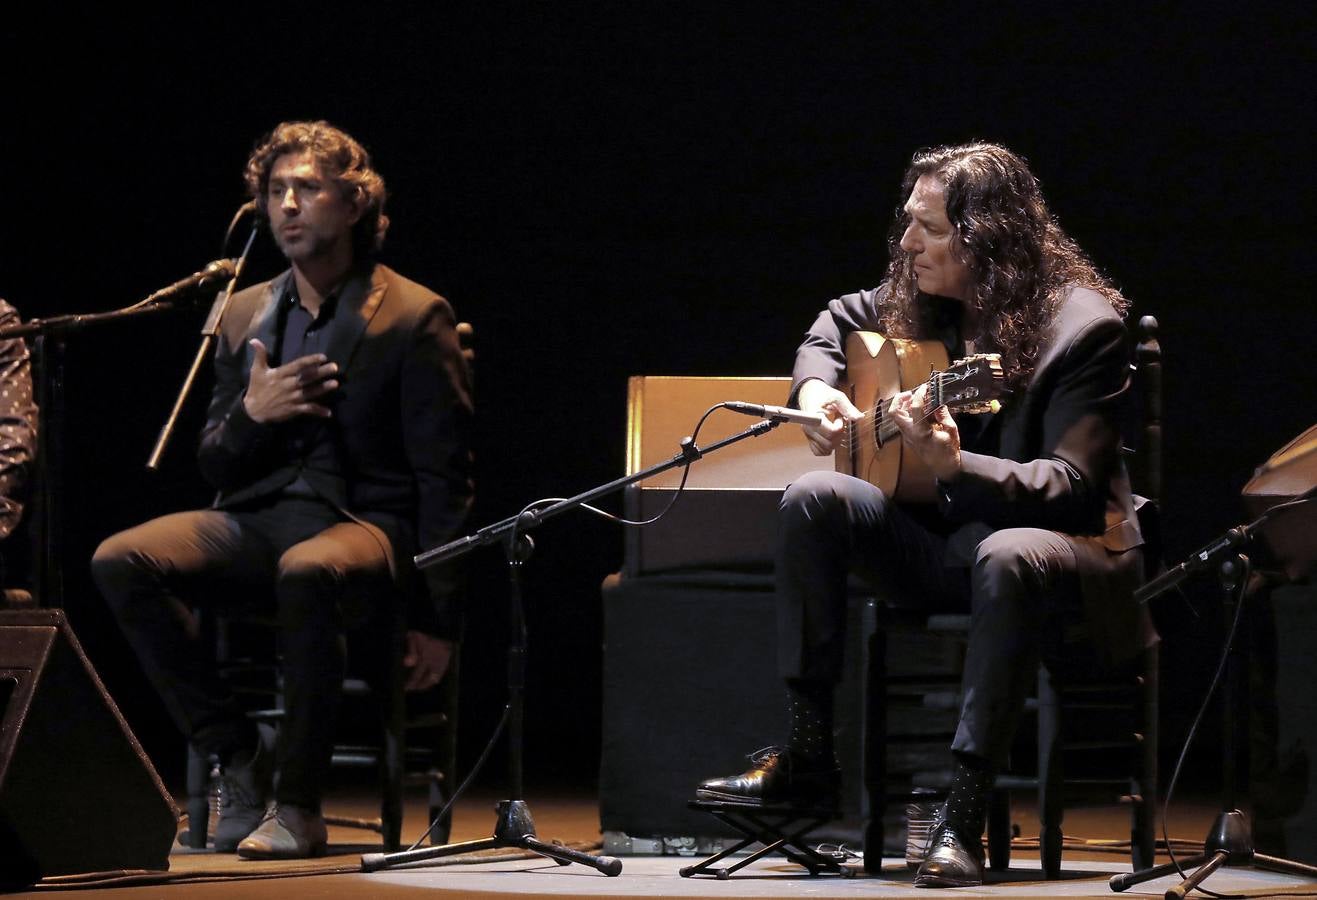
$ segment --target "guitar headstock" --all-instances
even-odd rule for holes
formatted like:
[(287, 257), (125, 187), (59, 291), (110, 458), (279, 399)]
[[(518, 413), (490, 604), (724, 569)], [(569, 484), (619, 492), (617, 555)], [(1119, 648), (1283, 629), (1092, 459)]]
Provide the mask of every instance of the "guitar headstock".
[(934, 374), (929, 382), (930, 402), (934, 405), (944, 405), (953, 410), (968, 413), (996, 412), (999, 407), (997, 400), (1003, 391), (1004, 375), (999, 354), (977, 354), (955, 361), (946, 370)]

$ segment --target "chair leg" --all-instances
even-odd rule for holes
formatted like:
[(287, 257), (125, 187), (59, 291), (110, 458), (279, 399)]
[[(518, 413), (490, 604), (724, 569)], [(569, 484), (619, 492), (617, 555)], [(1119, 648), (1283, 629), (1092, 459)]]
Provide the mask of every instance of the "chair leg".
[(994, 871), (1006, 871), (1010, 866), (1011, 845), (1010, 796), (1009, 791), (1001, 789), (993, 789), (989, 799), (987, 823), (989, 868)]
[(385, 662), (382, 689), (375, 692), (380, 703), (381, 713), (382, 751), (380, 757), (381, 831), (386, 852), (395, 852), (400, 849), (403, 818), (403, 788), (406, 760), (406, 698), (402, 660), (404, 645), (403, 630), (405, 626), (398, 617), (402, 614), (396, 611), (390, 624), (389, 654)]
[[(444, 807), (448, 803), (449, 796), (443, 788), (442, 778), (432, 777), (429, 784), (429, 821), (433, 823), (438, 820)], [(448, 843), (451, 835), (452, 819), (452, 810), (436, 823), (430, 833), (429, 841), (432, 846), (444, 845)]]
[(869, 656), (866, 678), (865, 722), (863, 775), (868, 801), (868, 818), (865, 824), (863, 866), (865, 871), (872, 874), (882, 871), (884, 840), (884, 817), (886, 806), (886, 706), (886, 643), (884, 631), (880, 628), (869, 637)]
[(402, 735), (401, 721), (396, 729), (391, 726), (385, 728), (383, 739), (384, 743), (381, 759), (381, 823), (383, 842), (387, 852), (400, 850), (403, 813), (403, 776), (405, 745)]
[(1142, 695), (1140, 699), (1139, 747), (1136, 755), (1139, 772), (1136, 783), (1132, 785), (1131, 834), (1132, 865), (1136, 872), (1155, 866), (1155, 814), (1158, 792), (1158, 728), (1157, 723), (1159, 711), (1159, 647), (1155, 644), (1143, 653), (1143, 670), (1140, 676)]
[(1064, 812), (1064, 774), (1061, 733), (1061, 701), (1050, 674), (1044, 667), (1040, 667), (1038, 685), (1038, 754), (1039, 776), (1040, 852), (1044, 876), (1050, 880), (1060, 877), (1063, 838), (1062, 823)]
[(199, 752), (193, 745), (189, 744), (186, 771), (188, 829), (180, 836), (184, 845), (190, 848), (203, 849), (207, 846), (210, 810), (211, 777), (212, 765), (208, 756)]
[[(430, 822), (435, 822), (460, 783), (457, 774), (457, 734), (459, 706), (460, 667), (461, 645), (455, 644), (448, 671), (439, 688), (441, 692), (440, 708), (443, 714), (443, 731), (436, 748), (436, 758), (430, 761), (433, 770), (429, 783)], [(452, 810), (436, 824), (430, 839), (432, 845), (448, 844), (451, 833), (453, 815)]]

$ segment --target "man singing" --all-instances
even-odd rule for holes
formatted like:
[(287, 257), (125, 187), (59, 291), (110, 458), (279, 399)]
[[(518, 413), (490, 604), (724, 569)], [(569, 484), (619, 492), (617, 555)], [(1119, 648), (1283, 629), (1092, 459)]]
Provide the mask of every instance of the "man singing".
[(993, 773), (1003, 765), (1038, 661), (1085, 655), (1096, 664), (1118, 665), (1157, 639), (1144, 610), (1131, 600), (1142, 574), (1141, 535), (1119, 449), (1118, 413), (1130, 379), (1123, 316), (1128, 304), (1054, 221), (1024, 160), (1001, 146), (979, 143), (918, 153), (905, 174), (886, 278), (878, 288), (834, 299), (814, 322), (796, 356), (792, 400), (803, 410), (823, 413), (826, 421), (805, 431), (815, 454), (831, 454), (860, 412), (837, 387), (845, 373), (844, 342), (853, 330), (879, 331), (889, 337), (941, 340), (953, 360), (970, 352), (1001, 353), (1007, 392), (1000, 412), (954, 419), (945, 407), (931, 408), (923, 388), (896, 396), (889, 409), (905, 441), (937, 478), (937, 508), (907, 510), (863, 480), (831, 472), (811, 472), (788, 487), (781, 504), (776, 564), (781, 670), (786, 682), (790, 719), (789, 743), (752, 755), (752, 767), (741, 775), (704, 781), (696, 793), (701, 799), (757, 803), (826, 802), (837, 794), (839, 773), (832, 746), (833, 689), (841, 674), (849, 570), (935, 608), (970, 607), (972, 618), (951, 786), (915, 884), (926, 887), (977, 885), (983, 877), (982, 831)]
[[(327, 833), (320, 806), (327, 776), (344, 659), (342, 634), (388, 604), (407, 604), (406, 663), (411, 689), (435, 685), (447, 669), (461, 614), (445, 577), (428, 569), (424, 584), (410, 561), (419, 548), (444, 543), (460, 527), (470, 503), (470, 390), (451, 308), (443, 298), (374, 261), (387, 229), (384, 183), (359, 142), (326, 122), (283, 122), (256, 148), (246, 166), (246, 184), (290, 268), (278, 277), (233, 296), (215, 357), (216, 382), (199, 450), (200, 471), (219, 492), (213, 508), (164, 516), (108, 538), (92, 559), (95, 579), (175, 721), (198, 750), (218, 756), (225, 777), (214, 848), (248, 858), (300, 858), (324, 853)], [(248, 602), (263, 598), (277, 614), (282, 649), (286, 715), (277, 736), (247, 720), (216, 673), (208, 648), (198, 647), (191, 606)]]

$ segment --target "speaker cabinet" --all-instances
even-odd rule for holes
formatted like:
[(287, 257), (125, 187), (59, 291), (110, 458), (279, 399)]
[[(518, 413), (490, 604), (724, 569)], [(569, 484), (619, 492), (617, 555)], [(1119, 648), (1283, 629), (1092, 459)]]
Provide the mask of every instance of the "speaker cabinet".
[[(742, 771), (749, 766), (745, 755), (770, 744), (784, 742), (789, 726), (783, 682), (777, 671), (775, 605), (770, 578), (707, 574), (694, 578), (654, 576), (635, 579), (610, 575), (603, 585), (605, 644), (600, 793), (602, 830), (646, 837), (721, 837), (735, 834), (707, 814), (686, 808), (700, 780)], [(850, 610), (845, 678), (836, 694), (836, 748), (844, 773), (843, 824), (828, 826), (853, 843), (868, 809), (861, 775), (863, 771), (868, 641), (876, 626), (874, 600), (856, 598)]]
[(1317, 659), (1311, 650), (1317, 642), (1317, 584), (1277, 586), (1268, 596), (1250, 599), (1250, 700), (1247, 711), (1250, 728), (1250, 761), (1255, 847), (1260, 852), (1317, 865), (1317, 693)]
[(83, 652), (61, 611), (0, 612), (0, 888), (27, 885), (45, 876), (126, 869), (166, 869), (178, 818), (170, 796)]

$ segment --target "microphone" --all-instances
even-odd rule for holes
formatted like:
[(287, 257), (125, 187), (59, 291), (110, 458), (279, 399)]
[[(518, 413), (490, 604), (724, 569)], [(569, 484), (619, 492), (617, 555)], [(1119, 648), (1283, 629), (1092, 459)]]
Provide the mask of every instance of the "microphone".
[(237, 259), (220, 259), (210, 263), (201, 270), (153, 293), (142, 302), (143, 304), (167, 301), (194, 290), (218, 288), (233, 278), (237, 271)]
[(805, 425), (821, 425), (825, 417), (820, 413), (812, 413), (779, 406), (755, 404), (737, 401), (729, 401), (721, 405), (734, 412), (779, 422), (790, 422)]

